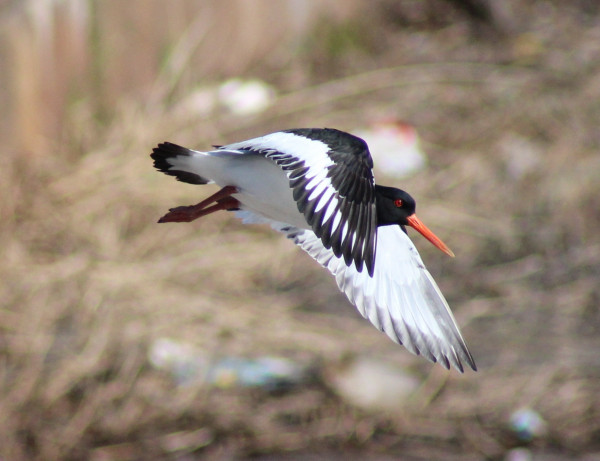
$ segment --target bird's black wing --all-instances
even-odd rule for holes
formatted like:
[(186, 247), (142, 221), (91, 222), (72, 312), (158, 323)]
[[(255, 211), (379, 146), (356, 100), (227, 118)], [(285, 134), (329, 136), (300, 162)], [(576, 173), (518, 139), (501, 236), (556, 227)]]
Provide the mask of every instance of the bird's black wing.
[(282, 131), (239, 143), (223, 146), (222, 149), (237, 149), (254, 151), (273, 161), (287, 173), (298, 209), (327, 249), (331, 248), (336, 257), (342, 257), (348, 266), (353, 264), (360, 273), (365, 265), (370, 276), (374, 272), (377, 231), (377, 219), (375, 201), (375, 186), (372, 170), (373, 162), (365, 141), (347, 133), (333, 129), (308, 128)]

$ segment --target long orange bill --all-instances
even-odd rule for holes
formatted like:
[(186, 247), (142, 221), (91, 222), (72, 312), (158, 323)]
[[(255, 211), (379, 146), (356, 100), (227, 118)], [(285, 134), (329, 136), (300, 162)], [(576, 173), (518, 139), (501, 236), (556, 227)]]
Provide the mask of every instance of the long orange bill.
[(427, 227), (419, 220), (415, 214), (413, 214), (407, 218), (409, 226), (413, 228), (421, 234), (428, 240), (436, 247), (451, 257), (455, 256), (451, 249), (445, 244)]

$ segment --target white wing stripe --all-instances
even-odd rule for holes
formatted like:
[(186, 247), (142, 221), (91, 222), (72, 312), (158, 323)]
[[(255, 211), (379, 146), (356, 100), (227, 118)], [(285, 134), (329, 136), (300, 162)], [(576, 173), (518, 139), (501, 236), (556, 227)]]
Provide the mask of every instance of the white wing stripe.
[(307, 190), (311, 190), (313, 189), (320, 184), (322, 184), (322, 180), (319, 178), (315, 176), (317, 175), (310, 177), (307, 172), (306, 176), (309, 180), (304, 187)]
[(322, 193), (326, 191), (329, 186), (331, 185), (326, 183), (326, 181), (322, 181), (319, 183), (312, 186), (312, 185), (314, 181), (310, 183), (312, 191), (308, 198), (309, 201), (316, 199)]
[[(338, 200), (335, 200), (328, 204), (324, 215), (322, 219), (324, 224), (327, 224), (329, 220), (333, 215), (336, 211), (338, 206)], [(341, 215), (338, 211), (338, 213), (340, 216), (338, 219), (341, 219)]]
[(325, 212), (325, 215), (321, 218), (323, 223), (326, 223), (328, 219), (332, 212), (336, 209), (337, 205), (337, 199), (335, 199), (335, 191), (331, 188), (325, 189), (325, 191), (322, 197), (321, 197), (317, 206), (315, 209), (315, 213), (320, 212), (324, 207), (328, 207)]
[(344, 242), (348, 231), (348, 221), (345, 221), (343, 224), (340, 240), (340, 241)]
[(335, 215), (331, 228), (331, 233), (333, 234), (337, 229), (341, 221), (342, 217), (342, 213), (338, 209)]
[(328, 157), (329, 146), (321, 141), (308, 138), (291, 133), (281, 132), (274, 133), (244, 141), (223, 146), (223, 149), (241, 150), (246, 149), (284, 152), (306, 162), (306, 165), (316, 172), (321, 171), (331, 165), (333, 165), (333, 161)]

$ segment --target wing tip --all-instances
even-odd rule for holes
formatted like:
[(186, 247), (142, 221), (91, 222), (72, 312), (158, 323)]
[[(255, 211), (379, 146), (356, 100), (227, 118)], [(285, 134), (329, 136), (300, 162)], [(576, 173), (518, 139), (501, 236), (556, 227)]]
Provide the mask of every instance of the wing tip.
[(476, 364), (474, 359), (470, 353), (470, 352), (466, 351), (468, 352), (468, 355), (466, 359), (467, 364), (469, 365), (472, 370), (472, 371), (477, 372), (478, 370), (478, 368)]
[(460, 348), (457, 350), (454, 346), (450, 346), (450, 350), (442, 351), (438, 350), (436, 351), (426, 345), (419, 347), (415, 338), (413, 338), (410, 330), (407, 330), (408, 337), (404, 338), (400, 332), (394, 330), (392, 335), (382, 327), (380, 329), (384, 332), (395, 342), (405, 347), (407, 351), (417, 356), (423, 357), (434, 364), (439, 364), (447, 370), (453, 368), (462, 374), (465, 372), (465, 364), (476, 373), (478, 369), (474, 359), (464, 342), (460, 343)]
[[(453, 347), (453, 356), (451, 360), (453, 367), (462, 374), (465, 372), (465, 366), (462, 364), (464, 363), (470, 367), (472, 371), (477, 372), (478, 370), (477, 366), (471, 354), (466, 347), (466, 345), (462, 344), (463, 348), (462, 349), (463, 354), (458, 355)], [(443, 357), (447, 360), (445, 356)]]

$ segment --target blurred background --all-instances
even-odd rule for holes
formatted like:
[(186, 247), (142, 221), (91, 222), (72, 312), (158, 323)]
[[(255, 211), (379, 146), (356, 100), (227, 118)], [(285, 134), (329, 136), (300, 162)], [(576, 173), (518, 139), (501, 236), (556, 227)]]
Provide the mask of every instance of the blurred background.
[[(164, 2), (159, 0), (6, 0), (0, 2), (0, 135), (3, 143), (0, 159), (0, 459), (5, 460), (289, 460), (496, 459), (517, 460), (600, 459), (600, 88), (600, 5), (595, 1), (455, 0), (217, 0)], [(446, 296), (480, 369), (460, 375), (407, 353), (364, 320), (339, 292), (331, 276), (283, 237), (262, 226), (244, 226), (225, 212), (191, 224), (156, 225), (169, 207), (195, 203), (215, 190), (179, 183), (153, 169), (149, 154), (157, 142), (170, 141), (200, 149), (288, 128), (325, 126), (360, 133), (372, 146), (378, 182), (401, 187), (417, 198), (419, 215), (458, 255), (450, 260), (417, 235), (412, 238)]]

